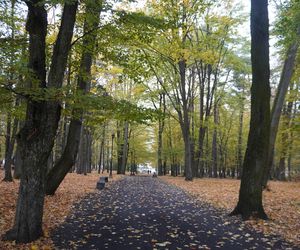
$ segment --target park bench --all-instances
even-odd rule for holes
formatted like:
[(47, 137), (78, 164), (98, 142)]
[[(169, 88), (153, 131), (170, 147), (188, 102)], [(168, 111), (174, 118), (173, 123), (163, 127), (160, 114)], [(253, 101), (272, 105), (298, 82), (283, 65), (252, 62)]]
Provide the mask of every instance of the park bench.
[(100, 190), (104, 189), (106, 181), (107, 183), (108, 181), (108, 177), (106, 176), (101, 176), (96, 185), (96, 187), (99, 191)]

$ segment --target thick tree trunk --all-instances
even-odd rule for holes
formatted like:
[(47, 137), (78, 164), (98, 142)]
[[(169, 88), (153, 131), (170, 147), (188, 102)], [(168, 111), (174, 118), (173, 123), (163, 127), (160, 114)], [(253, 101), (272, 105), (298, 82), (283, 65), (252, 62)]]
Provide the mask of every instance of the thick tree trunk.
[[(24, 243), (33, 241), (42, 235), (42, 224), (44, 197), (44, 191), (45, 177), (47, 169), (47, 160), (52, 149), (60, 116), (60, 107), (58, 102), (54, 101), (38, 101), (28, 100), (27, 109), (24, 127), (20, 131), (18, 138), (22, 160), (22, 172), (14, 226), (12, 230), (7, 233), (4, 238), (14, 240)], [(28, 66), (32, 74), (28, 80), (31, 88), (37, 84), (42, 89), (46, 88), (46, 72), (45, 57), (47, 26), (47, 13), (42, 2), (38, 0), (26, 1), (28, 8), (28, 15), (26, 27), (29, 33), (29, 62)], [(53, 55), (48, 80), (48, 86), (53, 87), (60, 87), (63, 79), (66, 65), (67, 57), (70, 47), (77, 7), (77, 2), (70, 4), (65, 4), (63, 12), (61, 25), (57, 40), (53, 51)]]
[(184, 153), (185, 175), (185, 179), (189, 181), (193, 180), (192, 169), (192, 163), (191, 146), (189, 131), (189, 128), (186, 126), (180, 126), (182, 127), (182, 131), (184, 143)]
[(197, 160), (197, 177), (203, 177), (204, 169), (204, 162), (203, 158), (204, 150), (204, 145), (206, 132), (206, 128), (202, 125), (201, 124), (199, 130), (198, 143)]
[(164, 158), (163, 163), (163, 175), (166, 175), (167, 169), (167, 158)]
[(285, 161), (286, 163), (286, 155), (282, 155), (280, 158), (278, 167), (277, 176), (276, 176), (278, 180), (283, 181), (287, 180), (286, 179), (285, 174), (286, 166)]
[[(198, 68), (198, 76), (200, 80), (201, 78), (200, 85), (200, 122), (198, 140), (198, 150), (196, 154), (197, 159), (198, 177), (203, 177), (204, 175), (204, 167), (205, 163), (203, 158), (204, 150), (205, 137), (207, 132), (207, 125), (206, 125), (209, 119), (211, 111), (212, 106), (212, 102), (216, 88), (217, 79), (216, 81), (216, 78), (212, 87), (211, 86), (211, 79), (213, 70), (211, 64), (209, 64), (204, 67), (206, 69), (202, 69), (202, 75), (205, 75), (202, 78)], [(204, 91), (205, 79), (207, 79), (207, 90), (206, 97)], [(205, 110), (204, 107), (204, 102), (206, 99)]]
[[(19, 135), (19, 142), (22, 159), (22, 173), (18, 199), (14, 228), (5, 235), (5, 239), (15, 240), (18, 242), (29, 242), (38, 238), (42, 235), (42, 219), (44, 198), (43, 191), (43, 181), (46, 170), (44, 166), (51, 149), (49, 145), (45, 145), (44, 131), (41, 125), (45, 123), (45, 116), (43, 116), (43, 110), (46, 105), (44, 101), (40, 104), (34, 102), (29, 102), (27, 107), (26, 122)], [(37, 6), (36, 3), (28, 3), (28, 12), (27, 29), (30, 35), (29, 60), (29, 68), (32, 69), (40, 83), (41, 86), (45, 86), (46, 73), (45, 68), (45, 41), (47, 25), (47, 13), (43, 6)]]
[(270, 75), (269, 60), (269, 32), (268, 9), (268, 0), (251, 0), (251, 52), (252, 70), (251, 105), (251, 113), (250, 128), (246, 152), (243, 167), (238, 203), (231, 215), (241, 214), (244, 219), (247, 219), (251, 216), (259, 218), (266, 219), (267, 217), (264, 210), (262, 202), (262, 183), (266, 166), (268, 159), (268, 152), (270, 129), (270, 86), (269, 79)]
[(15, 167), (13, 177), (16, 179), (20, 179), (21, 175), (21, 169), (22, 161), (20, 153), (20, 149), (18, 145), (17, 143), (17, 145), (15, 155)]

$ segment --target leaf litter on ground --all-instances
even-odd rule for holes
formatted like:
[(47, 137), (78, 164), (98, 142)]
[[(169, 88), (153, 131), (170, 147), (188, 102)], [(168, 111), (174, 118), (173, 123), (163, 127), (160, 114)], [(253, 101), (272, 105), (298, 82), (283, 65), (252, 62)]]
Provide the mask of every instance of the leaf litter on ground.
[[(251, 226), (257, 230), (267, 234), (279, 235), (289, 242), (296, 245), (300, 246), (300, 182), (289, 182), (269, 181), (267, 190), (263, 194), (263, 201), (265, 210), (270, 219), (266, 221), (262, 220), (250, 220), (245, 223)], [(168, 183), (181, 188), (194, 197), (202, 202), (208, 203), (217, 208), (225, 209), (228, 213), (232, 211), (237, 203), (240, 183), (240, 181), (235, 179), (220, 179), (210, 178), (194, 179), (193, 182), (186, 182), (183, 177), (164, 176), (160, 178)]]
[[(54, 245), (50, 237), (51, 232), (59, 225), (63, 223), (76, 202), (77, 202), (89, 193), (100, 192), (95, 187), (100, 176), (109, 176), (106, 172), (100, 175), (94, 172), (86, 175), (81, 175), (74, 173), (69, 173), (60, 186), (54, 196), (46, 196), (45, 200), (43, 222), (43, 226), (44, 236), (36, 241), (26, 244), (16, 244), (15, 242), (3, 241), (0, 238), (0, 249), (10, 250), (15, 249), (28, 250), (47, 250), (54, 249)], [(0, 233), (3, 234), (13, 226), (17, 198), (19, 185), (19, 180), (15, 180), (12, 182), (6, 182), (0, 181), (0, 188), (1, 192), (0, 199)], [(122, 176), (114, 174), (112, 179), (105, 185), (109, 187), (111, 180), (115, 181), (121, 178)], [(0, 170), (0, 176), (2, 180), (4, 175), (3, 170)]]

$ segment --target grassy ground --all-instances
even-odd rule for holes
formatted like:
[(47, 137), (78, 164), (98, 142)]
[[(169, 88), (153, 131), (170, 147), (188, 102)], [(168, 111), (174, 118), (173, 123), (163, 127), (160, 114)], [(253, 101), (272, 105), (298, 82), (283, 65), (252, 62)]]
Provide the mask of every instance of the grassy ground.
[[(45, 250), (53, 248), (52, 242), (49, 236), (52, 230), (58, 225), (64, 221), (74, 203), (79, 200), (87, 194), (93, 192), (97, 192), (95, 188), (97, 180), (99, 179), (99, 175), (95, 173), (84, 175), (80, 175), (73, 173), (67, 175), (65, 179), (54, 196), (47, 196), (45, 201), (44, 216), (43, 221), (44, 237), (30, 244), (24, 244), (16, 246), (15, 242), (5, 242), (0, 240), (0, 249), (10, 250), (11, 249), (41, 249)], [(1, 234), (5, 232), (12, 227), (14, 218), (19, 181), (15, 180), (13, 183), (0, 182), (0, 230)], [(122, 177), (121, 176), (114, 174), (112, 180), (114, 181)], [(2, 181), (4, 174), (2, 170), (0, 170), (0, 177)], [(104, 172), (103, 176), (108, 176), (108, 174)]]
[[(300, 182), (280, 182), (270, 181), (268, 185), (268, 191), (264, 191), (263, 197), (265, 210), (271, 220), (265, 221), (260, 220), (256, 221), (249, 221), (248, 223), (267, 234), (278, 234), (287, 240), (299, 246), (300, 246)], [(233, 179), (211, 179), (213, 178), (196, 179), (192, 182), (186, 182), (183, 177), (177, 177), (165, 176), (163, 177), (158, 177), (171, 184), (175, 185), (183, 189), (201, 201), (209, 203), (215, 207), (225, 209), (229, 212), (232, 211), (237, 203), (240, 181)]]

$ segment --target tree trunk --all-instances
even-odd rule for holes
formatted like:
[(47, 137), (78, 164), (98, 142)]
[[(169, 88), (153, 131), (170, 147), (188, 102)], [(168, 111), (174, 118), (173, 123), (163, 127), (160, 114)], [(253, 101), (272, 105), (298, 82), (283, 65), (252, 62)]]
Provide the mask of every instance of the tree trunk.
[(87, 154), (86, 169), (86, 173), (91, 173), (92, 169), (92, 137), (91, 133), (87, 128), (86, 130), (86, 134), (87, 146), (86, 144), (87, 149), (86, 152), (87, 150)]
[[(29, 100), (27, 104), (27, 109), (25, 123), (18, 136), (18, 140), (22, 161), (22, 173), (19, 191), (14, 227), (5, 235), (4, 239), (14, 240), (18, 243), (25, 243), (30, 242), (38, 238), (42, 235), (42, 225), (45, 177), (47, 169), (47, 160), (52, 150), (60, 115), (60, 104), (56, 101), (39, 101)], [(37, 85), (44, 90), (46, 87), (46, 72), (45, 57), (47, 26), (47, 13), (42, 2), (38, 0), (26, 1), (28, 8), (28, 15), (26, 28), (29, 33), (29, 61), (28, 68), (32, 73), (28, 80), (29, 88)], [(77, 7), (77, 2), (70, 4), (66, 4), (63, 11), (62, 20), (58, 36), (53, 51), (53, 55), (48, 78), (48, 87), (60, 87), (63, 79), (68, 55), (70, 48)]]
[(127, 132), (129, 132), (128, 128), (129, 130), (129, 125), (128, 121), (125, 121), (124, 128), (124, 137), (123, 148), (122, 161), (121, 174), (125, 174), (126, 168), (127, 159), (128, 153), (128, 139), (129, 133)]
[(117, 153), (117, 174), (121, 174), (122, 170), (122, 164), (123, 148), (124, 147), (123, 143), (121, 131), (121, 122), (117, 122)]
[(262, 183), (266, 166), (268, 159), (268, 152), (270, 129), (270, 86), (269, 79), (270, 75), (269, 60), (269, 32), (268, 9), (268, 0), (251, 0), (251, 50), (252, 72), (251, 103), (251, 113), (250, 128), (246, 152), (243, 167), (238, 203), (231, 215), (241, 214), (244, 219), (247, 219), (251, 216), (263, 219), (267, 219), (262, 202)]
[(281, 181), (285, 181), (286, 180), (285, 173), (286, 165), (285, 163), (286, 159), (286, 155), (282, 155), (280, 158), (278, 168), (277, 175), (277, 179)]
[(57, 135), (56, 136), (53, 150), (54, 156), (54, 163), (55, 163), (61, 158), (63, 151), (63, 147), (62, 143), (63, 139), (63, 119), (60, 119), (57, 131)]
[(157, 152), (158, 162), (157, 160), (158, 168), (158, 175), (161, 176), (163, 175), (163, 171), (162, 156), (162, 138), (163, 128), (161, 119), (159, 119), (158, 138), (158, 147)]
[[(215, 102), (214, 107), (214, 128), (213, 132), (212, 149), (212, 167), (213, 177), (216, 178), (217, 178), (218, 174), (217, 171), (218, 165), (217, 148), (217, 128), (218, 124), (217, 109), (217, 102)], [(210, 170), (209, 177), (212, 177), (212, 174)]]
[[(62, 156), (48, 174), (46, 181), (46, 191), (45, 189), (47, 195), (53, 195), (67, 174), (75, 163), (79, 148), (82, 126), (82, 120), (83, 110), (73, 110), (73, 116), (70, 123), (67, 140)], [(96, 38), (96, 34), (93, 32), (83, 37), (83, 48), (78, 79), (77, 82), (77, 88), (85, 94), (89, 91), (90, 87), (91, 70), (93, 54)], [(100, 20), (101, 4), (97, 1), (93, 3), (93, 2), (88, 1), (89, 5), (86, 6), (86, 16), (84, 26), (84, 32), (87, 33), (92, 29), (98, 26)], [(80, 173), (84, 172), (81, 165), (80, 165), (77, 172)], [(94, 18), (88, 18), (87, 15), (92, 15)], [(83, 157), (79, 157), (79, 164)], [(80, 116), (76, 119), (75, 115)], [(90, 159), (90, 154), (87, 159), (91, 160)], [(85, 164), (87, 162), (81, 162)], [(79, 114), (75, 113), (79, 112)]]
[(48, 174), (46, 179), (46, 183), (45, 192), (48, 195), (54, 195), (55, 192), (66, 175), (74, 164), (76, 159), (80, 137), (78, 137), (78, 133), (80, 136), (81, 127), (81, 123), (79, 120), (80, 125), (74, 121), (72, 122), (71, 122), (67, 139), (67, 143), (65, 147), (63, 155), (58, 161)]
[(7, 121), (6, 141), (5, 160), (4, 168), (5, 170), (5, 176), (3, 180), (4, 181), (8, 182), (12, 182), (13, 181), (11, 169), (11, 166), (13, 162), (12, 158), (15, 141), (17, 130), (18, 125), (18, 121), (16, 118), (14, 119), (12, 131), (11, 130), (11, 114), (8, 114)]
[(81, 130), (79, 142), (78, 158), (76, 166), (76, 173), (79, 174), (85, 174), (86, 169), (87, 157), (87, 142), (86, 131), (84, 127), (85, 126), (81, 126)]
[[(289, 101), (287, 105), (284, 107), (283, 116), (284, 120), (283, 121), (283, 128), (281, 142), (281, 151), (279, 164), (278, 169), (277, 179), (281, 181), (286, 181), (286, 174), (285, 176), (286, 168), (286, 160), (288, 159), (289, 147), (290, 147), (292, 143), (289, 143), (289, 136), (291, 124), (292, 114), (293, 102)], [(293, 88), (293, 83), (291, 86), (291, 91)]]
[(104, 166), (104, 148), (105, 132), (105, 126), (104, 124), (103, 130), (101, 142), (99, 156), (99, 161), (98, 174), (100, 174), (101, 170), (101, 165), (103, 170)]
[(190, 133), (190, 122), (189, 115), (188, 102), (185, 90), (186, 87), (185, 80), (186, 64), (183, 59), (179, 61), (180, 81), (183, 103), (182, 108), (182, 112), (179, 117), (184, 142), (185, 148), (185, 160), (184, 158), (185, 166), (185, 180), (189, 181), (193, 180), (192, 167), (193, 162), (192, 157), (192, 153)]
[(273, 163), (274, 154), (274, 150), (276, 139), (279, 124), (283, 105), (285, 98), (294, 70), (297, 53), (299, 46), (300, 27), (297, 33), (297, 40), (289, 47), (284, 64), (282, 71), (280, 80), (275, 99), (273, 105), (271, 114), (270, 135), (269, 150), (268, 154), (269, 154), (267, 167), (265, 170), (263, 182), (263, 187), (266, 187), (269, 178)]
[(242, 105), (239, 116), (239, 121), (238, 138), (237, 155), (237, 171), (238, 179), (240, 179), (242, 175), (243, 159), (242, 153), (243, 143), (243, 133), (244, 115), (244, 104), (242, 104)]
[[(291, 176), (292, 160), (292, 156), (294, 137), (294, 132), (291, 128), (290, 130), (289, 132), (288, 143), (288, 161), (287, 165), (288, 171), (288, 180), (291, 181)], [(297, 111), (297, 109), (298, 111), (296, 102), (289, 102), (288, 105), (288, 110), (290, 110), (289, 117), (288, 116), (289, 122), (289, 127), (290, 129), (293, 123), (293, 121), (296, 116)], [(294, 105), (294, 109), (293, 107)]]
[[(3, 181), (7, 182), (11, 182), (13, 181), (11, 169), (11, 166), (13, 162), (12, 158), (15, 140), (15, 138), (17, 131), (18, 122), (16, 118), (14, 120), (12, 135), (11, 132), (12, 120), (10, 110), (7, 115), (7, 121), (5, 143), (5, 162), (4, 166), (5, 174)], [(11, 36), (12, 42), (15, 38), (15, 5), (16, 1), (12, 0), (11, 3), (11, 16), (10, 16), (12, 24), (11, 32)], [(12, 66), (14, 63), (14, 59), (15, 57), (14, 52), (11, 52), (9, 58), (10, 56), (10, 65)], [(9, 73), (10, 79), (11, 81), (13, 78), (13, 74), (15, 73)], [(18, 96), (16, 100), (16, 105), (18, 105)]]
[(21, 175), (21, 169), (22, 161), (20, 153), (20, 150), (18, 144), (17, 145), (15, 155), (15, 167), (13, 177), (16, 179), (20, 179)]

